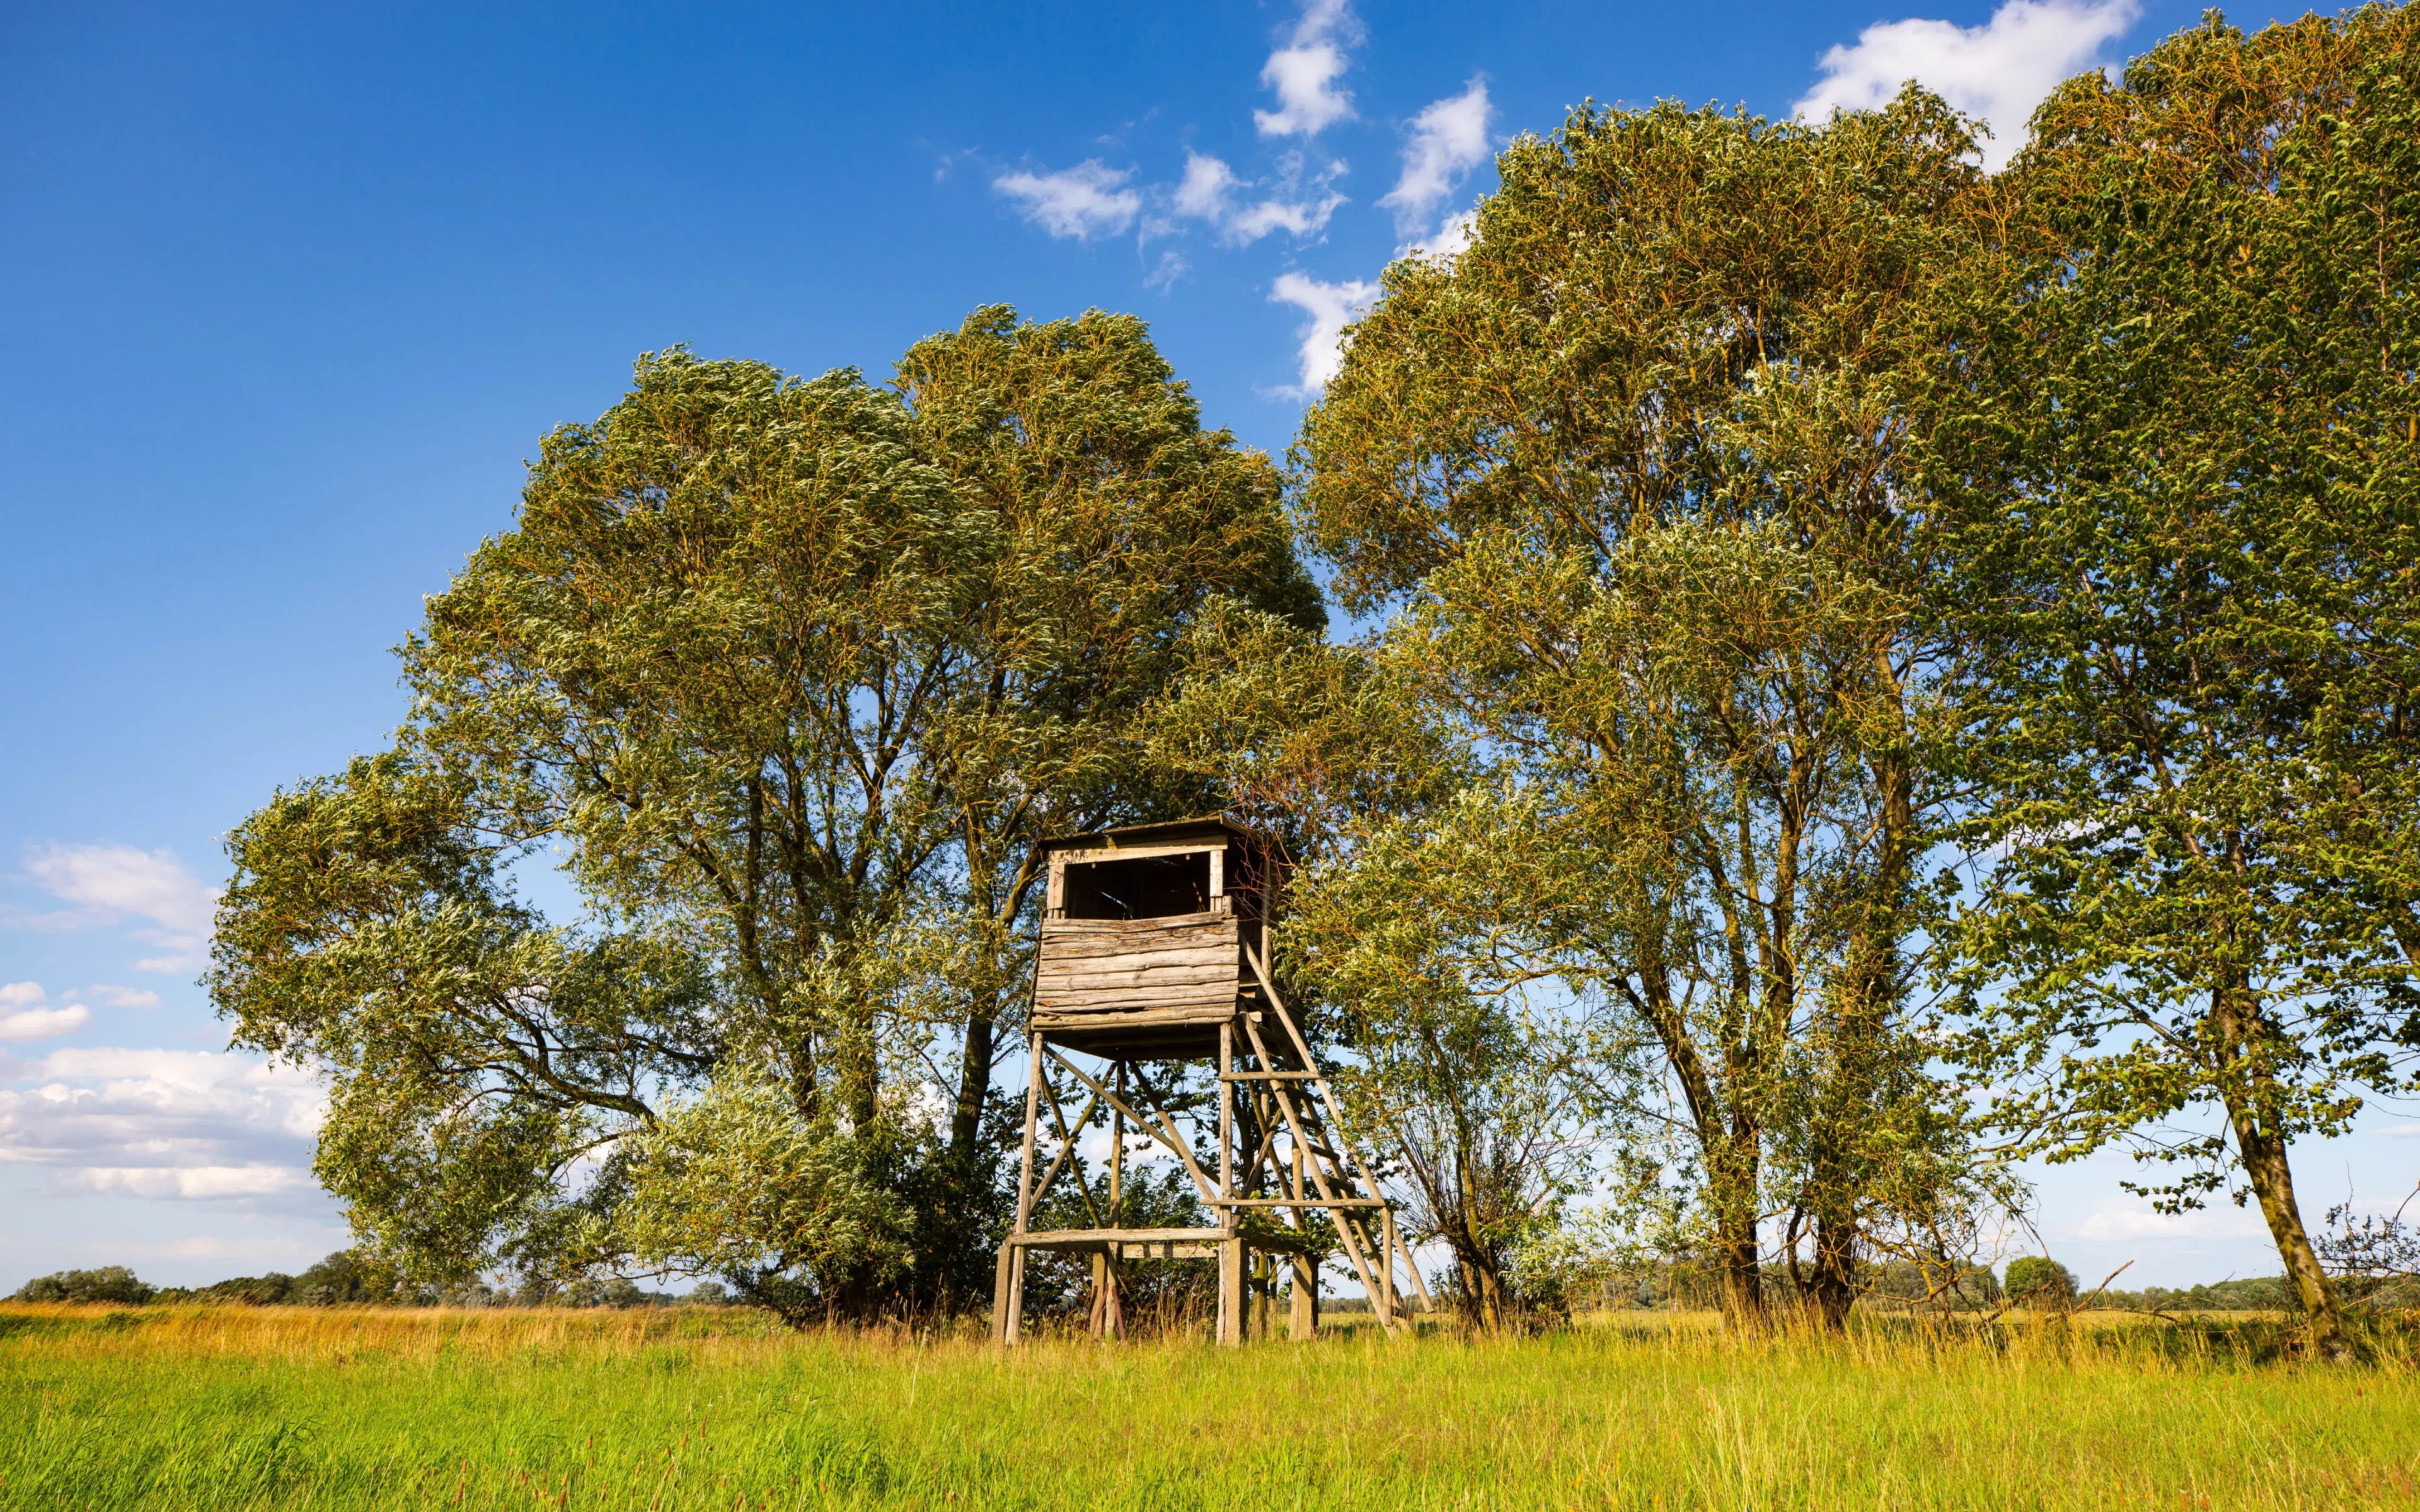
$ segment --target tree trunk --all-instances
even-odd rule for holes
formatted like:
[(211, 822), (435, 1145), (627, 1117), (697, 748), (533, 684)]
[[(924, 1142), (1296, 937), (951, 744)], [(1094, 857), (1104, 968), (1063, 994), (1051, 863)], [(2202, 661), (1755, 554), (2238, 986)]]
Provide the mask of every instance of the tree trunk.
[(963, 1181), (973, 1179), (983, 1114), (996, 1049), (996, 1010), (987, 1004), (970, 1014), (964, 1030), (959, 1085), (953, 1111), (950, 1138), (950, 1153), (953, 1169)]
[(1844, 1223), (1837, 1215), (1819, 1215), (1814, 1227), (1814, 1256), (1806, 1279), (1807, 1292), (1820, 1322), (1828, 1333), (1841, 1333), (1856, 1296), (1855, 1246), (1859, 1236), (1854, 1219)]
[(2214, 994), (2214, 1015), (2226, 1055), (2235, 1063), (2219, 1081), (2245, 1177), (2257, 1199), (2297, 1299), (2309, 1320), (2315, 1349), (2322, 1360), (2348, 1363), (2356, 1355), (2335, 1295), (2309, 1238), (2299, 1211), (2288, 1157), (2288, 1144), (2266, 1112), (2279, 1101), (2273, 1078), (2267, 1072), (2257, 1039), (2257, 1014), (2245, 1011), (2241, 989), (2221, 989)]
[(2259, 1205), (2300, 1304), (2310, 1320), (2315, 1348), (2321, 1358), (2337, 1363), (2350, 1362), (2355, 1355), (2339, 1306), (2300, 1215), (2286, 1140), (2268, 1132), (2243, 1098), (2231, 1095), (2226, 1100), (2244, 1171)]
[(1716, 1258), (1722, 1288), (1722, 1307), (1727, 1322), (1735, 1329), (1751, 1330), (1761, 1326), (1765, 1317), (1758, 1228), (1759, 1130), (1744, 1121), (1709, 1143), (1709, 1196), (1714, 1217)]
[(845, 1028), (835, 1057), (835, 1077), (841, 1104), (856, 1132), (862, 1134), (871, 1130), (878, 1119), (879, 1096), (876, 1026), (870, 1012)]
[[(1881, 800), (1881, 826), (1873, 873), (1844, 954), (1840, 986), (1832, 998), (1827, 1085), (1820, 1090), (1808, 1190), (1801, 1199), (1813, 1217), (1814, 1254), (1805, 1280), (1807, 1298), (1825, 1330), (1841, 1333), (1858, 1291), (1857, 1251), (1863, 1237), (1858, 1200), (1876, 1180), (1875, 1156), (1865, 1136), (1887, 1087), (1883, 1065), (1888, 1037), (1897, 1031), (1901, 986), (1900, 942), (1911, 868), (1910, 856), (1914, 825), (1913, 779), (1903, 747), (1894, 743), (1871, 756), (1870, 771)], [(1895, 693), (1897, 686), (1885, 645), (1876, 646), (1875, 670), (1879, 686)]]

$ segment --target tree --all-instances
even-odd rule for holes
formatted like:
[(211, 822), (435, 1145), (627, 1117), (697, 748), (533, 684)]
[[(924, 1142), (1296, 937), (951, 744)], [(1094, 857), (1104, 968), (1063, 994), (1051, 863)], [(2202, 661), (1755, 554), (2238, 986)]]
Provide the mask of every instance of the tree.
[(912, 1214), (884, 1169), (898, 1154), (882, 1147), (887, 1128), (844, 1134), (830, 1121), (803, 1124), (781, 1088), (767, 1081), (713, 1087), (704, 1097), (666, 1106), (648, 1128), (632, 1138), (625, 1223), (634, 1255), (646, 1265), (726, 1276), (746, 1296), (799, 1327), (845, 1310), (851, 1287), (886, 1284), (907, 1270), (911, 1260)]
[(150, 1302), (157, 1290), (142, 1283), (131, 1269), (119, 1265), (88, 1270), (68, 1270), (30, 1280), (19, 1288), (13, 1299), (21, 1302), (140, 1304)]
[(1918, 868), (1939, 795), (1922, 760), (1929, 644), (1913, 609), (1929, 551), (1901, 456), (1932, 285), (1965, 254), (1978, 183), (1963, 123), (1913, 90), (1886, 110), (1814, 128), (1663, 105), (1641, 113), (1583, 108), (1552, 138), (1516, 141), (1460, 255), (1399, 261), (1301, 435), (1303, 518), (1350, 609), (1397, 608), (1385, 642), (1399, 677), (1552, 839), (1521, 838), (1528, 928), (1495, 936), (1575, 994), (1618, 1006), (1659, 1049), (1691, 1137), (1733, 1318), (1761, 1313), (1760, 1223), (1770, 1203), (1793, 1215), (1784, 1242), (1812, 1249), (1804, 1287), (1836, 1325), (1855, 1295), (1858, 1251), (1886, 1237), (1878, 1196), (1893, 1185), (1922, 1208), (1947, 1189), (1891, 1173), (1962, 1171), (1962, 1122), (1905, 1038), (1911, 948), (1922, 917)]
[(1521, 891), (1519, 879), (1499, 879), (1502, 856), (1531, 831), (1507, 821), (1506, 808), (1473, 789), (1417, 815), (1376, 825), (1297, 884), (1281, 936), (1293, 949), (1295, 970), (1339, 1010), (1329, 1020), (1354, 1055), (1332, 1074), (1351, 1126), (1392, 1147), (1392, 1165), (1410, 1186), (1415, 1237), (1443, 1241), (1454, 1259), (1450, 1293), (1469, 1322), (1493, 1332), (1539, 1302), (1559, 1305), (1561, 1298), (1521, 1294), (1514, 1259), (1558, 1222), (1566, 1200), (1590, 1184), (1590, 1162), (1613, 1108), (1605, 1088), (1634, 1058), (1601, 1042), (1608, 1031), (1585, 1002), (1574, 1002), (1506, 942), (1515, 932), (1502, 905)]
[(2057, 1261), (2042, 1257), (2020, 1257), (2008, 1262), (2002, 1290), (2012, 1301), (2038, 1307), (2060, 1307), (2075, 1301), (2079, 1289), (2071, 1273)]
[[(1954, 928), (1978, 1069), (2012, 1088), (1997, 1116), (2056, 1160), (2120, 1142), (2188, 1168), (2149, 1194), (2172, 1211), (2227, 1187), (2257, 1200), (2325, 1355), (2350, 1350), (2297, 1201), (2288, 1150), (2297, 1135), (2344, 1129), (2366, 1088), (2397, 1086), (2392, 1051), (2412, 1045), (2413, 713), (2420, 705), (2413, 563), (2420, 561), (2420, 388), (2413, 385), (2420, 24), (2411, 10), (2372, 8), (2243, 36), (2213, 18), (2134, 61), (2118, 84), (2086, 74), (2051, 98), (2007, 183), (2003, 255), (1985, 264), (1934, 442), (1951, 476), (1937, 482), (1961, 565), (1938, 586), (1972, 657), (1962, 676), (1962, 764), (1976, 790), (1971, 842), (1996, 856)], [(2223, 1130), (2198, 1138), (2164, 1134), (2177, 1114), (2214, 1106)]]
[[(760, 1300), (794, 1284), (849, 1316), (900, 1297), (945, 1306), (982, 1286), (1000, 1117), (985, 1112), (999, 1022), (1017, 1001), (1038, 834), (1159, 814), (1173, 798), (1134, 754), (1132, 715), (1171, 673), (1187, 620), (1229, 597), (1316, 621), (1317, 598), (1292, 555), (1268, 461), (1210, 429), (1135, 319), (1100, 314), (1038, 326), (994, 307), (909, 352), (891, 391), (845, 370), (801, 381), (754, 363), (704, 363), (679, 351), (642, 359), (631, 393), (597, 422), (547, 437), (514, 528), (482, 545), (402, 653), (415, 710), (393, 750), (280, 795), (237, 830), (209, 984), (242, 1043), (329, 1070), (334, 1093), (317, 1167), (368, 1242), (442, 1286), (500, 1260), (547, 1283), (637, 1261), (628, 1216), (642, 1191), (690, 1192), (663, 1159), (633, 1164), (671, 1107), (721, 1103), (769, 1149), (828, 1154), (770, 1164), (838, 1201), (856, 1189), (815, 1173), (881, 1170), (913, 1212), (905, 1266), (884, 1245), (798, 1248), (788, 1196), (760, 1193), (772, 1232), (746, 1236), (650, 1217), (652, 1253), (724, 1256)], [(513, 868), (544, 850), (559, 857), (584, 907), (577, 924), (552, 924), (513, 894)], [(942, 1156), (919, 1139), (908, 1105), (920, 1084), (955, 1097)], [(956, 1040), (954, 1068), (930, 1055), (942, 1036)]]

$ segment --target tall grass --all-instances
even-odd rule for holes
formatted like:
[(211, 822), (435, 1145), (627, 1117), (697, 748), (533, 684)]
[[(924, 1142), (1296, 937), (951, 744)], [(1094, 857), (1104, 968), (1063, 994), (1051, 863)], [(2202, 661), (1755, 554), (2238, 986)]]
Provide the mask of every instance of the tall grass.
[(1700, 1319), (1624, 1316), (1541, 1339), (1387, 1341), (1369, 1332), (1222, 1352), (1190, 1338), (1109, 1346), (1065, 1339), (1004, 1353), (969, 1337), (783, 1335), (747, 1312), (396, 1312), (281, 1309), (7, 1307), (0, 1319), (0, 1507), (1119, 1508), (1422, 1508), (2385, 1507), (2420, 1505), (2420, 1375), (2406, 1343), (2381, 1335), (2379, 1365), (2347, 1371), (2296, 1362), (2283, 1326), (2003, 1329), (1951, 1336), (1885, 1319), (1836, 1341), (1785, 1333), (1743, 1342)]

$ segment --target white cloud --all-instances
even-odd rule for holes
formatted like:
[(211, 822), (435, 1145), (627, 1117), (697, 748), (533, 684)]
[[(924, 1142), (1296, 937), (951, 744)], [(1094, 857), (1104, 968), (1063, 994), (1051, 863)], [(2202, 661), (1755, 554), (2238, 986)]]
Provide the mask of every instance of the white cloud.
[(1420, 255), (1449, 260), (1458, 255), (1471, 244), (1478, 212), (1474, 209), (1450, 215), (1435, 234), (1399, 249), (1399, 255)]
[(0, 1077), (18, 1085), (0, 1090), (0, 1162), (54, 1167), (69, 1189), (163, 1197), (253, 1197), (314, 1191), (306, 1166), (325, 1109), (325, 1094), (315, 1077), (302, 1071), (228, 1053), (98, 1047), (60, 1049), (37, 1059), (0, 1062)]
[(2420, 1123), (2402, 1123), (2375, 1129), (2371, 1131), (2377, 1136), (2386, 1138), (2420, 1138)]
[(1342, 368), (1343, 328), (1370, 306), (1380, 291), (1378, 283), (1359, 281), (1327, 284), (1295, 271), (1280, 275), (1272, 287), (1272, 301), (1296, 305), (1311, 317), (1300, 330), (1300, 383), (1293, 392), (1303, 397), (1326, 385)]
[(48, 995), (39, 982), (27, 981), (0, 984), (0, 1007), (14, 1008), (23, 1007), (45, 1001)]
[(1284, 229), (1300, 238), (1314, 235), (1323, 229), (1335, 209), (1346, 202), (1343, 195), (1331, 193), (1311, 201), (1265, 200), (1241, 211), (1227, 224), (1227, 239), (1238, 244), (1247, 244), (1274, 230)]
[(1124, 187), (1132, 170), (1113, 170), (1094, 159), (1049, 175), (1017, 171), (995, 178), (994, 190), (1021, 202), (1020, 214), (1056, 238), (1088, 240), (1096, 236), (1121, 234), (1132, 224), (1143, 205), (1140, 193)]
[(75, 1031), (90, 1021), (89, 1010), (80, 1004), (68, 1004), (55, 1009), (29, 1009), (0, 1016), (0, 1041), (17, 1042), (52, 1039)]
[(1241, 182), (1222, 159), (1188, 150), (1185, 176), (1174, 193), (1173, 205), (1178, 215), (1215, 222), (1222, 221), (1229, 212), (1231, 196)]
[(1271, 54), (1261, 75), (1263, 84), (1276, 93), (1280, 105), (1277, 111), (1255, 110), (1256, 128), (1265, 136), (1301, 135), (1308, 137), (1353, 115), (1351, 94), (1335, 86), (1347, 66), (1346, 50), (1360, 39), (1360, 29), (1344, 0), (1309, 0), (1286, 45)]
[(1377, 204), (1394, 208), (1399, 231), (1405, 234), (1429, 223), (1437, 207), (1454, 191), (1467, 173), (1487, 158), (1491, 108), (1484, 79), (1474, 79), (1462, 94), (1435, 101), (1412, 119), (1402, 156), (1403, 170), (1395, 187)]
[(8, 921), (17, 928), (57, 929), (101, 927), (135, 918), (150, 920), (151, 927), (135, 930), (136, 938), (165, 949), (166, 954), (136, 962), (137, 969), (173, 974), (192, 971), (203, 964), (219, 892), (194, 876), (166, 850), (147, 852), (124, 845), (51, 845), (36, 848), (27, 856), (26, 872), (54, 896), (80, 906), (71, 912), (13, 917)]
[(1800, 115), (1819, 119), (1834, 109), (1870, 109), (1885, 104), (1912, 78), (1938, 94), (1960, 111), (1988, 122), (1993, 136), (1984, 144), (1984, 166), (1996, 172), (2023, 143), (2030, 113), (2059, 83), (2099, 61), (2103, 48), (2129, 29), (2139, 15), (2139, 0), (2006, 0), (1984, 25), (1962, 28), (1946, 21), (1913, 19), (1876, 23), (1863, 30), (1854, 45), (1835, 45), (1820, 60), (1824, 76), (1794, 107)]
[(88, 989), (87, 995), (106, 1007), (122, 1008), (155, 1009), (162, 1006), (162, 998), (156, 991), (106, 984), (97, 984)]
[(1186, 173), (1169, 202), (1176, 216), (1208, 222), (1230, 245), (1248, 245), (1275, 230), (1285, 229), (1300, 239), (1322, 231), (1335, 209), (1346, 202), (1345, 196), (1330, 192), (1328, 184), (1346, 165), (1335, 162), (1306, 184), (1300, 154), (1284, 155), (1276, 193), (1252, 204), (1238, 203), (1237, 191), (1255, 186), (1238, 177), (1221, 159), (1188, 151)]

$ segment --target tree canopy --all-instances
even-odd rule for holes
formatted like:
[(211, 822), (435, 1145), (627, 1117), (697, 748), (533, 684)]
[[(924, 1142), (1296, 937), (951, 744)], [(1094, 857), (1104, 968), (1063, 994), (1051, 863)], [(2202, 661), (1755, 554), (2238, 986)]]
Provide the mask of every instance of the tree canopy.
[[(709, 1275), (794, 1320), (965, 1306), (986, 1289), (1014, 1126), (999, 1072), (1025, 1023), (1047, 837), (1222, 810), (1263, 827), (1291, 868), (1272, 965), (1419, 1235), (1450, 1252), (1444, 1288), (1482, 1327), (1559, 1306), (1587, 1268), (1653, 1248), (1667, 1274), (1713, 1275), (1736, 1323), (1792, 1298), (1837, 1328), (1858, 1298), (1982, 1295), (1990, 1244), (2024, 1209), (2015, 1159), (2126, 1146), (2184, 1166), (2144, 1192), (2166, 1207), (2257, 1200), (2321, 1353), (2349, 1349), (2325, 1257), (2384, 1254), (2377, 1231), (2314, 1245), (2293, 1191), (2290, 1145), (2410, 1085), (2420, 1026), (2420, 20), (2377, 6), (2243, 35), (2216, 18), (2052, 96), (2009, 169), (1983, 174), (1971, 124), (1924, 90), (1817, 123), (1707, 108), (1583, 109), (1506, 148), (1464, 251), (1399, 258), (1281, 471), (1203, 419), (1138, 319), (1097, 312), (1041, 324), (992, 306), (909, 348), (887, 381), (655, 352), (604, 416), (546, 436), (511, 527), (481, 544), (399, 651), (412, 712), (387, 748), (280, 792), (234, 831), (209, 985), (240, 1044), (322, 1069), (332, 1088), (318, 1172), (349, 1207), (363, 1276), (420, 1292), (509, 1271), (531, 1295), (654, 1271)], [(1120, 1211), (1186, 1218), (1194, 1196), (1138, 1171)], [(2032, 1260), (2009, 1267), (2010, 1297), (2067, 1273)]]

